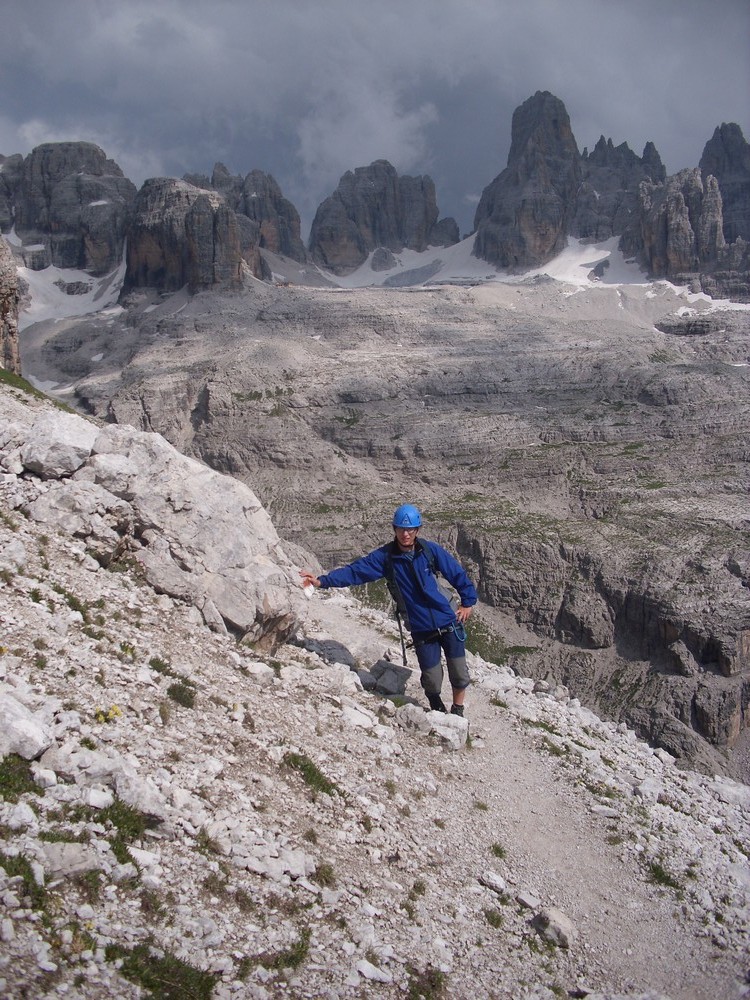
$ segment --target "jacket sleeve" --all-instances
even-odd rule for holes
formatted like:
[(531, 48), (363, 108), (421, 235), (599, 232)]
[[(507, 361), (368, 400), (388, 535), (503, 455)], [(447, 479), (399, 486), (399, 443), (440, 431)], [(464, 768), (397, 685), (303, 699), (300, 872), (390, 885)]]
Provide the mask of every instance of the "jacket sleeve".
[(351, 563), (330, 572), (319, 577), (321, 586), (323, 589), (348, 587), (374, 581), (383, 577), (385, 572), (385, 550), (381, 548), (375, 550)]
[(478, 596), (474, 586), (464, 569), (452, 555), (436, 543), (432, 543), (432, 549), (436, 558), (436, 564), (439, 571), (458, 593), (463, 607), (470, 607), (476, 604), (478, 600)]

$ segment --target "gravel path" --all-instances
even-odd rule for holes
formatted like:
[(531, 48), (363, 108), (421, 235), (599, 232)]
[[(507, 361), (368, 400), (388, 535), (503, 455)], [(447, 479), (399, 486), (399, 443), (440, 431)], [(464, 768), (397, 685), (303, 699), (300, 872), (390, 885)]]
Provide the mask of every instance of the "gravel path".
[[(453, 757), (430, 757), (439, 789), (436, 810), (445, 822), (440, 837), (429, 846), (442, 881), (470, 893), (479, 891), (478, 875), (491, 866), (492, 845), (500, 845), (504, 857), (499, 867), (512, 893), (523, 889), (538, 897), (544, 906), (560, 908), (576, 925), (576, 943), (569, 953), (557, 953), (569, 982), (610, 984), (624, 991), (656, 991), (676, 1000), (716, 1000), (744, 995), (738, 981), (744, 976), (734, 957), (725, 955), (705, 934), (700, 914), (684, 904), (675, 892), (648, 881), (638, 853), (626, 848), (629, 825), (607, 815), (606, 806), (593, 812), (590, 788), (570, 764), (546, 752), (545, 728), (525, 725), (517, 715), (495, 704), (480, 686), (469, 691), (466, 715), (470, 717), (471, 749)], [(377, 655), (383, 639), (376, 630), (367, 636), (364, 624), (334, 600), (321, 599), (311, 613), (321, 626), (359, 655)], [(423, 700), (415, 669), (406, 692), (421, 704)]]

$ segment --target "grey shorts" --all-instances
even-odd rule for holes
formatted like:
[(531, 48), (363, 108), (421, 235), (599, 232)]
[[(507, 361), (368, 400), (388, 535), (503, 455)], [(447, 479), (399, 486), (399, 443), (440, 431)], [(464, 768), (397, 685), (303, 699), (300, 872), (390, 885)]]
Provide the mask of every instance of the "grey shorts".
[(443, 679), (442, 655), (444, 651), (451, 686), (459, 691), (469, 686), (470, 680), (465, 654), (465, 642), (457, 637), (455, 633), (451, 631), (427, 640), (421, 639), (419, 633), (414, 633), (415, 649), (421, 672), (420, 684), (427, 695), (440, 695)]

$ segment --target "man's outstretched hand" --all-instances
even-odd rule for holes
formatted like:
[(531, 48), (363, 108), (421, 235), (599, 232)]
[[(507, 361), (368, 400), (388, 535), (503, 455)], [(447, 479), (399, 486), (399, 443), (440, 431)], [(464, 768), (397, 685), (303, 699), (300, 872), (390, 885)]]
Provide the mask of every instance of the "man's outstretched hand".
[(300, 571), (300, 577), (303, 579), (301, 584), (303, 587), (312, 586), (318, 589), (321, 585), (319, 578), (306, 571)]
[(459, 622), (464, 623), (468, 620), (472, 612), (472, 607), (466, 607), (462, 606), (457, 609), (456, 613), (456, 617)]

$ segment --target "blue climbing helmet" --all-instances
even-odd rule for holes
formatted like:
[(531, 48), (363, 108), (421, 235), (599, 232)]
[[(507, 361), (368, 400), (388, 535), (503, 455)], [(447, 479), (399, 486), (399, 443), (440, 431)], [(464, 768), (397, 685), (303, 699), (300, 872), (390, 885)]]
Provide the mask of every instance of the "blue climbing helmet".
[(406, 503), (398, 507), (394, 513), (393, 520), (393, 528), (416, 528), (422, 526), (422, 520), (420, 512), (414, 505)]

